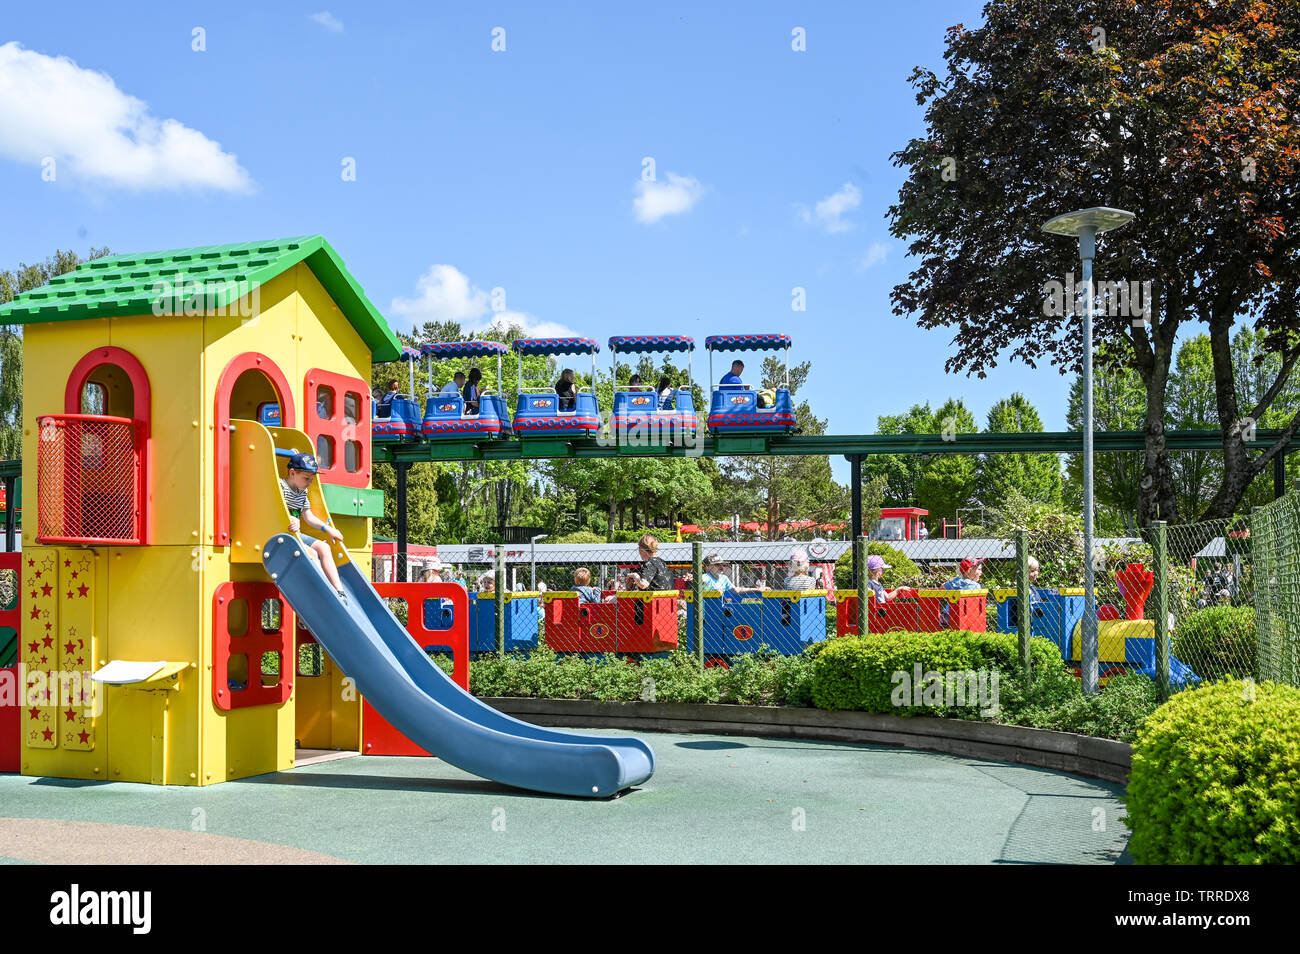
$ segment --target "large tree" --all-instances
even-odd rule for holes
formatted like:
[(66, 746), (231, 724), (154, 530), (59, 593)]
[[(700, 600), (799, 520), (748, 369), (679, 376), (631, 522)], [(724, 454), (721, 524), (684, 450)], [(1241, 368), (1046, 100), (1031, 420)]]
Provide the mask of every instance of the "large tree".
[[(1144, 441), (1138, 522), (1178, 518), (1173, 473), (1165, 440), (1167, 384), (1180, 330), (1188, 323), (1201, 323), (1211, 338), (1217, 422), (1223, 432), (1223, 475), (1204, 516), (1230, 516), (1251, 482), (1300, 427), (1300, 416), (1291, 416), (1282, 439), (1263, 453), (1250, 452), (1243, 439), (1286, 385), (1300, 351), (1300, 221), (1297, 208), (1300, 156), (1300, 6), (1292, 0), (1085, 0), (1006, 0), (985, 5), (985, 25), (948, 29), (945, 77), (918, 66), (911, 75), (928, 129), (893, 156), (909, 175), (890, 214), (893, 235), (909, 241), (916, 268), (891, 294), (896, 314), (916, 316), (920, 326), (956, 328), (949, 370), (985, 375), (1003, 358), (1076, 370), (1082, 353), (1079, 309), (1057, 320), (1044, 305), (1046, 282), (1076, 267), (1074, 245), (1039, 231), (1046, 219), (1069, 210), (1102, 205), (1133, 211), (1137, 222), (1100, 239), (1097, 279), (1151, 284), (1150, 312), (1141, 321), (1120, 312), (1118, 295), (1104, 296), (1097, 340), (1120, 345), (1107, 353), (1138, 373), (1144, 386)], [(1277, 373), (1251, 406), (1239, 403), (1230, 338), (1235, 321), (1251, 320), (1278, 359)]]
[[(977, 483), (977, 495), (985, 506), (995, 506), (1014, 490), (1035, 502), (1052, 506), (1060, 506), (1062, 485), (1060, 460), (1056, 454), (990, 454), (981, 458)], [(1021, 393), (1013, 393), (1010, 397), (995, 403), (988, 412), (986, 428), (987, 433), (1037, 433), (1043, 430), (1042, 420), (1033, 404)]]
[[(917, 494), (916, 485), (929, 455), (919, 454), (869, 455), (863, 458), (862, 471), (864, 481), (878, 481), (883, 489), (883, 506), (916, 506)], [(882, 435), (925, 434), (936, 433), (935, 416), (928, 403), (913, 405), (906, 413), (895, 415), (880, 415), (877, 419), (877, 433)], [(869, 520), (879, 516), (866, 511), (864, 501), (864, 519)]]
[[(932, 523), (944, 519), (957, 520), (957, 511), (968, 507), (975, 502), (977, 468), (975, 456), (963, 454), (935, 454), (924, 462), (916, 483), (917, 505), (930, 511)], [(943, 435), (972, 434), (978, 430), (973, 416), (960, 399), (951, 398), (934, 413), (931, 432)]]

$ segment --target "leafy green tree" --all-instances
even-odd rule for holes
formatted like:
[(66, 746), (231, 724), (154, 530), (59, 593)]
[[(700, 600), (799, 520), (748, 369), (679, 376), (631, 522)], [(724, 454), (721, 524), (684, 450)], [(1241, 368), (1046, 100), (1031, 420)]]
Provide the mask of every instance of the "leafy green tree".
[[(1133, 535), (1138, 530), (1136, 505), (1143, 476), (1142, 454), (1138, 452), (1094, 454), (1094, 491), (1097, 507), (1097, 526), (1099, 531), (1108, 532), (1122, 528), (1126, 535)], [(1131, 430), (1140, 429), (1145, 404), (1145, 396), (1140, 378), (1131, 370), (1103, 371), (1094, 374), (1093, 407), (1095, 431)], [(1082, 454), (1067, 455), (1065, 496), (1068, 504), (1076, 510), (1082, 506), (1083, 467)], [(1067, 411), (1067, 425), (1074, 430), (1082, 430), (1082, 378), (1077, 376), (1071, 387)]]
[[(956, 519), (958, 509), (967, 508), (975, 498), (977, 471), (976, 458), (965, 454), (934, 454), (925, 461), (916, 483), (916, 493), (919, 506), (930, 511), (933, 521), (945, 518)], [(947, 434), (971, 434), (978, 430), (973, 416), (960, 399), (951, 398), (935, 412), (932, 423), (932, 433)]]
[[(770, 456), (728, 458), (721, 466), (725, 479), (752, 494), (753, 506), (746, 515), (758, 522), (767, 524), (767, 540), (781, 539), (780, 522), (808, 519), (823, 523), (845, 519), (848, 507), (847, 490), (833, 480), (828, 457)], [(806, 400), (793, 405), (797, 424), (802, 434), (824, 434), (826, 421), (815, 416)], [(785, 385), (785, 363), (771, 356), (764, 360), (762, 376), (763, 388), (774, 388)], [(789, 369), (789, 386), (792, 402), (810, 374), (811, 362), (806, 361)]]
[[(1015, 489), (1030, 499), (1054, 505), (1060, 505), (1062, 484), (1060, 460), (1056, 454), (992, 454), (982, 457), (977, 482), (979, 500), (989, 507), (1004, 499)], [(1042, 421), (1037, 411), (1024, 395), (1016, 393), (994, 404), (987, 415), (986, 433), (1037, 433), (1043, 430)]]
[[(883, 483), (884, 490), (882, 506), (917, 506), (917, 484), (929, 455), (906, 454), (902, 455), (872, 455), (864, 457), (862, 465), (863, 482), (878, 480)], [(934, 414), (927, 403), (912, 406), (906, 413), (898, 415), (882, 415), (877, 418), (877, 432), (884, 435), (939, 433)], [(864, 505), (864, 521), (874, 516), (867, 512)]]
[[(0, 459), (16, 459), (21, 456), (22, 442), (22, 403), (23, 381), (22, 339), (20, 326), (0, 326)], [(83, 260), (73, 251), (56, 250), (55, 255), (33, 265), (19, 264), (15, 270), (0, 271), (0, 305), (9, 302), (18, 295), (47, 283), (53, 278), (74, 270)], [(91, 249), (87, 261), (110, 254), (108, 248)]]
[[(1095, 340), (1114, 345), (1113, 357), (1141, 377), (1146, 453), (1140, 457), (1136, 522), (1179, 519), (1173, 476), (1165, 438), (1167, 390), (1176, 346), (1188, 324), (1202, 324), (1211, 338), (1217, 423), (1224, 434), (1222, 479), (1203, 516), (1226, 517), (1300, 426), (1300, 413), (1290, 416), (1285, 437), (1261, 455), (1245, 448), (1249, 422), (1263, 419), (1300, 358), (1300, 159), (1300, 5), (1291, 0), (1224, 0), (1217, 2), (1106, 0), (1005, 0), (984, 5), (984, 24), (947, 30), (944, 77), (918, 66), (911, 75), (927, 128), (892, 156), (908, 177), (890, 211), (892, 235), (907, 242), (915, 268), (891, 294), (895, 314), (911, 316), (924, 328), (955, 328), (948, 370), (984, 375), (1005, 358), (1077, 371), (1081, 357), (1081, 316), (1074, 307), (1049, 308), (1049, 279), (1063, 284), (1069, 269), (1079, 278), (1075, 244), (1040, 232), (1044, 221), (1073, 209), (1110, 205), (1136, 213), (1134, 225), (1102, 236), (1096, 278), (1151, 291), (1139, 307), (1122, 308), (1118, 286), (1104, 296)], [(1254, 405), (1243, 404), (1232, 384), (1238, 373), (1230, 342), (1234, 323), (1249, 317), (1264, 336), (1266, 350), (1278, 356), (1277, 372)]]

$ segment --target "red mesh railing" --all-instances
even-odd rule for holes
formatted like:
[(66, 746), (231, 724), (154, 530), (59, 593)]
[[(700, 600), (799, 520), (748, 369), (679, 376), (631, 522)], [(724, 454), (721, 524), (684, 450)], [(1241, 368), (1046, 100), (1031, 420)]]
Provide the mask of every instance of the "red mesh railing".
[(38, 541), (55, 543), (114, 544), (139, 543), (141, 522), (140, 475), (141, 466), (136, 423), (130, 419), (97, 415), (65, 414), (38, 417)]

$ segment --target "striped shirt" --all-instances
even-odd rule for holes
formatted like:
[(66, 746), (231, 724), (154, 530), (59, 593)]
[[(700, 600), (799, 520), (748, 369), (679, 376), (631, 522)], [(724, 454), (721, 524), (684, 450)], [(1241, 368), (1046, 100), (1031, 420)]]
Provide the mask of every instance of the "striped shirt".
[(286, 506), (293, 517), (301, 517), (304, 512), (310, 510), (310, 504), (306, 490), (300, 490), (294, 487), (285, 479), (281, 478), (280, 484)]

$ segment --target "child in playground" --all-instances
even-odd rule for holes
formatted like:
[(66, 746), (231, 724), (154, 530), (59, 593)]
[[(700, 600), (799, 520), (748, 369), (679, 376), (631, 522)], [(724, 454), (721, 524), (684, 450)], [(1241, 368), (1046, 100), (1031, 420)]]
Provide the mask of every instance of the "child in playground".
[[(343, 542), (342, 534), (335, 528), (314, 515), (311, 510), (307, 490), (319, 469), (315, 457), (305, 453), (296, 453), (289, 459), (287, 479), (282, 478), (280, 482), (285, 503), (290, 515), (288, 530), (298, 535), (302, 524), (321, 531), (334, 541)], [(308, 541), (299, 535), (309, 557), (316, 561), (339, 597), (346, 602), (346, 595), (341, 583), (329, 544), (321, 540)]]

